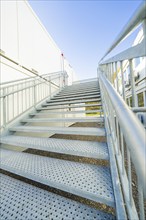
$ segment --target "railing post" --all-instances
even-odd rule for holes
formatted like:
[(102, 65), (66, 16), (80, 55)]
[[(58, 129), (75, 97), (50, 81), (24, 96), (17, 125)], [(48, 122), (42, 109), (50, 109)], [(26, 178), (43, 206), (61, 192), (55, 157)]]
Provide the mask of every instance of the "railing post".
[(123, 64), (122, 66), (123, 62), (121, 60), (120, 63), (121, 74), (122, 82), (122, 94), (124, 101), (125, 99), (125, 88), (124, 77), (123, 68)]
[(135, 82), (133, 68), (132, 63), (132, 59), (129, 60), (130, 74), (131, 85), (132, 99), (132, 107), (136, 107), (137, 105), (137, 98), (135, 88)]
[(143, 33), (145, 40), (146, 38), (146, 19), (144, 19), (143, 22), (142, 27), (143, 25)]
[(106, 69), (105, 74), (106, 72), (106, 78), (108, 78), (108, 64), (106, 64)]
[(65, 86), (68, 85), (68, 75), (66, 73), (64, 76), (64, 84)]
[(36, 108), (36, 80), (34, 78), (34, 108)]
[(111, 63), (112, 67), (112, 76), (111, 74), (112, 79), (112, 83), (114, 86), (114, 63), (113, 62)]
[(51, 98), (51, 75), (49, 78), (49, 90), (50, 100)]
[(110, 65), (110, 81), (112, 84), (112, 63), (108, 64)]
[(62, 76), (63, 75), (59, 74), (59, 91), (61, 91), (62, 85)]
[(4, 94), (3, 101), (3, 126), (5, 129), (6, 125), (6, 89), (3, 89), (3, 96)]
[[(115, 74), (116, 74), (116, 62), (115, 63), (113, 63), (113, 85), (114, 85), (114, 87), (116, 88), (116, 82), (115, 82), (116, 78), (115, 78)], [(115, 65), (114, 65), (115, 64)], [(115, 71), (115, 72), (114, 72)], [(115, 74), (114, 74), (115, 73)]]
[(115, 62), (115, 66), (116, 76), (116, 83), (117, 91), (119, 94), (119, 85), (118, 72), (117, 62)]

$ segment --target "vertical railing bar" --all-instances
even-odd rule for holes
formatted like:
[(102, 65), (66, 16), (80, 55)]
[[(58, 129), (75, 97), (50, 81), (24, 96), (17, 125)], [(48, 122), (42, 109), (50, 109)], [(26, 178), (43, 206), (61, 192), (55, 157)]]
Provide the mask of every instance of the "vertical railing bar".
[(116, 84), (118, 94), (119, 92), (119, 83), (118, 70), (118, 64), (117, 66), (118, 62), (115, 62), (115, 66), (116, 76)]
[(110, 81), (112, 84), (112, 63), (108, 64), (110, 65)]
[(27, 109), (27, 102), (28, 104), (27, 95), (27, 91), (26, 86), (27, 88), (27, 81), (25, 84), (25, 95), (24, 93), (25, 97), (24, 96), (25, 104), (25, 108), (23, 109)]
[[(9, 94), (7, 97), (7, 124), (9, 121)], [(8, 87), (7, 90), (7, 94), (9, 90), (9, 89)]]
[[(49, 90), (50, 98), (51, 100), (51, 82), (49, 85)], [(49, 81), (51, 81), (51, 77), (49, 77)]]
[(119, 131), (119, 125), (117, 117), (116, 118), (116, 124), (117, 136), (117, 140), (118, 150), (117, 148), (118, 152), (117, 152), (119, 156), (120, 152), (120, 144)]
[(129, 60), (130, 74), (131, 85), (132, 95), (132, 107), (138, 106), (137, 105), (137, 100), (135, 88), (135, 83), (134, 74), (132, 62), (132, 59)]
[(21, 94), (22, 98), (22, 105), (21, 112), (23, 112), (24, 106), (23, 107), (24, 103), (23, 104), (24, 100), (23, 93), (26, 91), (22, 90)]
[(3, 92), (3, 94), (4, 96), (2, 100), (3, 100), (3, 126), (5, 129), (6, 125), (6, 95), (5, 97), (6, 93), (6, 89), (4, 87)]
[(34, 78), (34, 88), (33, 86), (34, 90), (33, 88), (34, 96), (34, 104), (33, 102), (35, 108), (36, 106), (36, 92), (37, 94), (36, 87), (36, 82)]
[(106, 78), (108, 78), (108, 64), (106, 64), (106, 73), (105, 71), (106, 75)]
[(115, 88), (114, 83), (114, 63), (113, 62), (111, 63), (112, 67), (112, 83)]
[(125, 167), (124, 163), (125, 159), (124, 150), (124, 139), (122, 131), (121, 130), (120, 136), (121, 134), (121, 147), (122, 161), (122, 172), (123, 176), (125, 172)]
[[(17, 93), (17, 115), (19, 115), (19, 91)], [(17, 86), (17, 90), (19, 90), (19, 84)]]
[[(31, 87), (28, 90), (29, 91), (28, 97), (29, 97), (29, 108), (31, 104), (30, 102)], [(31, 85), (30, 85), (31, 86)]]
[(128, 176), (129, 190), (129, 201), (131, 207), (132, 205), (132, 183), (131, 168), (131, 162), (129, 149), (127, 147), (127, 155), (128, 169)]
[(124, 79), (123, 66), (123, 62), (121, 60), (120, 63), (121, 74), (122, 84), (122, 94), (124, 101), (125, 99), (125, 86)]
[[(13, 109), (13, 115), (12, 115), (14, 119), (14, 105), (15, 107), (14, 102), (14, 94), (13, 92), (12, 97)], [(12, 90), (14, 93), (14, 87), (13, 85)]]
[(116, 63), (114, 61), (113, 70), (114, 70), (113, 75), (114, 83), (114, 87), (116, 90)]
[(138, 183), (138, 194), (139, 206), (140, 216), (140, 220), (144, 220), (145, 219), (144, 206), (143, 190), (143, 189), (140, 183), (139, 179), (138, 177), (137, 183), (138, 181), (137, 185)]

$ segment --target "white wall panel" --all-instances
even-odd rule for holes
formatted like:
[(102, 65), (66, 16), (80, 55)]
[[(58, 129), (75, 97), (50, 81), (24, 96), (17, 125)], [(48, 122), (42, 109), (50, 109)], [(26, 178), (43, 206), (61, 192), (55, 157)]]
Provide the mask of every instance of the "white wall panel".
[[(61, 51), (53, 40), (47, 32), (35, 14), (32, 10), (27, 1), (18, 1), (15, 0), (11, 1), (1, 1), (1, 50), (3, 50), (8, 57), (17, 61), (22, 65), (27, 67), (31, 69), (35, 69), (37, 71), (41, 74), (56, 72), (62, 70), (62, 62)], [(18, 74), (18, 71), (13, 70), (7, 66), (7, 68), (3, 68), (1, 80), (6, 81), (11, 80), (22, 77), (22, 73)], [(69, 66), (68, 61), (66, 65), (64, 61), (64, 70), (66, 70), (69, 76), (69, 83), (76, 77), (71, 76), (74, 74), (73, 70)], [(4, 62), (9, 63), (6, 59)]]

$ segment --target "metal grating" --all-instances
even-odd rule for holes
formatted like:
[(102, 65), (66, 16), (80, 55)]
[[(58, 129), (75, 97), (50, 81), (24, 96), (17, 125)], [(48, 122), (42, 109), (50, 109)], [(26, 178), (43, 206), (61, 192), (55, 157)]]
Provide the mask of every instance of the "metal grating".
[(66, 118), (34, 118), (22, 119), (21, 122), (36, 123), (40, 123), (38, 122), (42, 123), (57, 122), (57, 123), (62, 122), (103, 122), (103, 119), (105, 118), (101, 117), (76, 117), (72, 118), (74, 117), (70, 118), (68, 117)]
[(74, 91), (64, 92), (63, 90), (57, 94), (56, 93), (57, 96), (68, 95), (66, 96), (70, 95), (81, 94), (85, 94), (94, 93), (95, 92), (100, 93), (100, 90), (96, 89), (91, 89), (87, 90), (80, 91), (76, 91), (72, 90)]
[[(34, 115), (39, 116), (46, 116), (51, 114), (55, 114), (53, 115), (58, 114), (60, 115), (65, 114), (86, 114), (91, 113), (104, 112), (101, 110), (91, 110), (83, 111), (85, 110), (82, 110), (78, 111), (51, 111), (53, 112), (48, 111), (47, 113), (42, 112), (44, 113), (41, 112), (37, 113), (36, 112), (28, 114), (31, 116), (36, 116)], [(89, 115), (88, 115), (88, 117), (93, 117)]]
[(61, 102), (63, 101), (57, 102), (50, 102), (52, 103), (48, 102), (50, 103), (46, 102), (45, 104), (42, 104), (42, 106), (47, 106), (62, 105), (66, 105), (79, 103), (94, 102), (100, 102), (101, 100), (101, 98), (92, 98), (94, 99), (90, 98), (92, 99), (81, 100), (83, 99), (79, 100), (73, 101), (65, 101)]
[(1, 141), (1, 143), (15, 146), (19, 146), (29, 148), (37, 149), (47, 151), (60, 153), (72, 155), (88, 157), (90, 158), (103, 159), (107, 160), (108, 158), (108, 150), (106, 144), (107, 143), (95, 142), (70, 140), (50, 138), (38, 138), (30, 137), (16, 136), (12, 135), (10, 136), (2, 137), (0, 141)]
[(51, 132), (59, 134), (61, 134), (84, 135), (101, 136), (105, 136), (105, 129), (103, 128), (98, 128), (76, 127), (52, 127), (30, 126), (16, 126), (18, 127), (13, 127), (9, 129), (9, 131), (26, 132), (30, 132), (47, 133)]
[(32, 220), (36, 219), (41, 220), (41, 219), (45, 220), (87, 220), (91, 219), (100, 220), (113, 220), (116, 218), (113, 216), (81, 204), (72, 200), (62, 197), (53, 193), (48, 192), (44, 190), (15, 179), (2, 174), (0, 174), (1, 197), (0, 201), (1, 205), (0, 218), (2, 220), (11, 220), (15, 219), (22, 220), (26, 219), (28, 220)]
[(100, 98), (100, 95), (88, 95), (90, 96), (86, 96), (72, 97), (68, 96), (70, 97), (63, 97), (61, 98), (55, 97), (50, 100), (50, 99), (47, 101), (48, 103), (55, 102), (67, 101), (74, 100), (86, 99), (93, 98), (91, 99), (96, 98)]
[(64, 98), (68, 98), (71, 97), (71, 98), (75, 97), (79, 97), (85, 95), (83, 96), (96, 95), (100, 96), (100, 92), (96, 91), (94, 92), (90, 92), (83, 94), (85, 93), (77, 94), (73, 94), (65, 95), (61, 95), (61, 92), (57, 94), (53, 97), (53, 99), (56, 98), (60, 99)]
[(51, 158), (25, 153), (17, 152), (1, 149), (1, 168), (8, 171), (16, 174), (30, 179), (50, 186), (56, 188), (60, 189), (64, 191), (69, 192), (82, 197), (114, 207), (115, 206), (113, 190), (110, 172), (110, 168), (106, 167), (80, 163)]
[(83, 105), (74, 105), (68, 106), (70, 105), (58, 106), (54, 106), (48, 107), (50, 106), (46, 107), (42, 107), (35, 109), (38, 110), (51, 110), (54, 109), (52, 110), (57, 109), (67, 109), (65, 108), (69, 109), (70, 107), (70, 109), (74, 108), (78, 108), (93, 107), (93, 106), (96, 107), (94, 106), (99, 107), (103, 105), (100, 104), (87, 104)]

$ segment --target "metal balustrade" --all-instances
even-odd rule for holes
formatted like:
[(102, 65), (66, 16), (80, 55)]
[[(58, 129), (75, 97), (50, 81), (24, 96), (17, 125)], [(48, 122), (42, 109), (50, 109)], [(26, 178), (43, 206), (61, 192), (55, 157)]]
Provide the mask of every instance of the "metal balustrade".
[[(128, 219), (145, 219), (144, 204), (146, 196), (146, 174), (145, 170), (146, 164), (146, 141), (145, 139), (146, 135), (144, 127), (133, 112), (137, 113), (140, 112), (145, 112), (146, 102), (146, 87), (145, 89), (146, 78), (144, 74), (137, 81), (136, 73), (133, 69), (133, 62), (135, 58), (142, 57), (144, 61), (146, 58), (146, 52), (145, 48), (146, 42), (146, 5), (144, 1), (134, 14), (106, 53), (100, 61), (98, 70), (102, 101), (103, 108), (105, 119), (105, 124), (107, 135), (108, 144), (110, 149), (110, 157), (115, 159), (111, 163), (111, 169), (112, 169), (114, 161), (118, 170), (118, 175), (115, 177), (113, 176), (113, 182), (116, 177), (117, 183), (120, 182), (125, 202), (125, 205)], [(143, 29), (143, 40), (135, 46), (133, 46), (109, 59), (103, 60), (106, 56), (140, 24)], [(124, 80), (124, 71), (123, 71), (125, 63), (128, 63), (130, 74), (130, 84), (127, 86)], [(143, 106), (138, 106), (138, 95), (141, 91), (144, 101)], [(132, 103), (126, 103), (130, 99)], [(131, 110), (127, 104), (133, 108)], [(146, 71), (146, 65), (143, 70)], [(121, 79), (121, 85), (120, 82), (119, 76)]]
[(45, 74), (40, 76), (30, 77), (27, 78), (14, 81), (7, 82), (0, 84), (0, 91), (1, 113), (1, 132), (13, 121), (18, 117), (23, 114), (27, 111), (32, 108), (36, 108), (39, 103), (45, 99), (49, 97), (51, 98), (53, 95), (60, 91), (60, 89), (64, 87), (66, 82), (67, 75), (66, 72), (57, 72), (59, 73)]
[[(146, 164), (146, 136), (145, 129), (139, 119), (141, 114), (146, 114), (146, 87), (145, 89), (146, 77), (143, 72), (141, 76), (133, 67), (134, 59), (141, 57), (146, 61), (146, 4), (143, 2), (111, 46), (100, 61), (98, 69), (99, 81), (95, 78), (86, 80), (76, 81), (71, 86), (67, 86), (62, 92), (61, 89), (67, 85), (67, 72), (60, 72), (41, 75), (36, 71), (23, 66), (8, 57), (4, 54), (0, 53), (3, 58), (22, 68), (23, 74), (26, 71), (36, 76), (23, 79), (7, 82), (0, 84), (1, 119), (1, 132), (9, 130), (10, 134), (1, 138), (1, 143), (11, 145), (11, 147), (16, 146), (54, 152), (57, 154), (63, 153), (73, 156), (89, 157), (90, 158), (109, 160), (110, 167), (78, 163), (66, 160), (37, 156), (30, 153), (18, 152), (2, 149), (2, 169), (27, 178), (32, 181), (36, 181), (72, 194), (115, 208), (116, 215), (116, 219), (122, 220), (127, 219), (136, 220), (145, 220), (146, 174), (145, 170)], [(39, 137), (22, 136), (18, 133), (32, 133), (51, 133), (88, 136), (107, 137), (107, 143), (81, 141)], [(125, 50), (111, 58), (104, 60), (106, 56), (140, 24), (143, 28), (143, 37), (138, 44)], [(78, 122), (90, 121), (103, 122), (101, 112), (104, 112), (104, 122), (105, 128), (60, 127), (24, 125), (20, 123), (39, 123), (62, 122), (69, 121), (74, 122), (78, 119)], [(74, 118), (76, 114), (91, 113), (100, 112), (100, 117), (96, 118)], [(129, 66), (130, 78), (129, 82), (125, 84), (124, 73), (125, 66)], [(115, 217), (104, 213), (100, 213), (101, 219), (103, 219), (104, 214), (106, 219), (115, 219)], [(139, 105), (138, 98), (141, 93), (143, 97), (143, 106)], [(60, 118), (55, 118), (52, 114), (59, 114), (64, 116)], [(89, 110), (84, 107), (99, 107), (95, 110)], [(67, 114), (73, 114), (73, 117), (63, 117)], [(15, 179), (10, 181), (13, 183), (18, 184)], [(16, 135), (11, 135), (12, 132), (18, 132)], [(101, 95), (101, 103), (97, 98)], [(39, 116), (38, 118), (28, 118), (28, 117)], [(19, 127), (15, 122), (17, 119), (19, 123)], [(10, 158), (9, 162), (4, 158)], [(62, 201), (66, 202), (65, 197)], [(48, 115), (52, 116), (47, 119)]]

